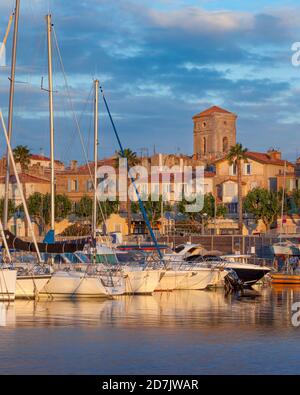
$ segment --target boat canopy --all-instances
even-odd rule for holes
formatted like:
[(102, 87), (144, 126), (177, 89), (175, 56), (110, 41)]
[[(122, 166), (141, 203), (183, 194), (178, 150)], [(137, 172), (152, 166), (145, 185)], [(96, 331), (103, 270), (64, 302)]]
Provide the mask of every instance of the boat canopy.
[[(56, 253), (54, 254), (65, 253), (67, 252), (72, 253), (78, 251), (82, 251), (87, 244), (91, 244), (92, 240), (90, 236), (89, 238), (79, 239), (75, 239), (66, 241), (51, 243), (50, 244), (41, 242), (37, 243), (40, 252), (45, 253)], [(13, 248), (17, 250), (24, 251), (36, 252), (36, 249), (34, 243), (25, 241), (15, 236), (14, 234), (7, 230), (5, 230), (5, 235), (7, 242), (9, 248)]]

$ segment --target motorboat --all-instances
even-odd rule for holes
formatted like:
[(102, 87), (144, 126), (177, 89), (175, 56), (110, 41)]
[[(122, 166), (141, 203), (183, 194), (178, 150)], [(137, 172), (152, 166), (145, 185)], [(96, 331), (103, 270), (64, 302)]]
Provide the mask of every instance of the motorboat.
[(208, 252), (202, 256), (195, 256), (188, 258), (193, 261), (205, 262), (217, 267), (229, 270), (234, 270), (237, 275), (244, 285), (253, 285), (260, 280), (267, 274), (271, 271), (271, 268), (267, 266), (258, 264), (248, 263), (247, 260), (251, 256), (243, 255), (221, 255), (223, 256), (214, 255)]

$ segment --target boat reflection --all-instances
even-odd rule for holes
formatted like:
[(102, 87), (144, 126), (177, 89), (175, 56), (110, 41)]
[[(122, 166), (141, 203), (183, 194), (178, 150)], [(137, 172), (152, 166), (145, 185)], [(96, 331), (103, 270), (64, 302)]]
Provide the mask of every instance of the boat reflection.
[(120, 296), (112, 300), (53, 301), (39, 301), (39, 302), (19, 300), (9, 304), (5, 303), (0, 304), (0, 326), (10, 326), (14, 327), (25, 326), (29, 327), (44, 326), (50, 327), (55, 326), (81, 327), (94, 326), (108, 326), (140, 329), (148, 327), (153, 328), (179, 328), (183, 327), (216, 330), (223, 328), (230, 328), (234, 331), (244, 331), (256, 325), (281, 326), (290, 326), (290, 315), (292, 303), (300, 300), (300, 287), (282, 287), (264, 288), (255, 287), (258, 292), (244, 296), (236, 294), (225, 296), (223, 291), (218, 290), (212, 291), (183, 291), (154, 293), (153, 295)]

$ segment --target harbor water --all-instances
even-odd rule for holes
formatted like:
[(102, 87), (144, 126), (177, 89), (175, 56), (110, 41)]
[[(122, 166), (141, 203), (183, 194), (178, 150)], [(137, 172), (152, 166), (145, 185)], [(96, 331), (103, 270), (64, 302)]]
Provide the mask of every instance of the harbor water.
[(0, 374), (204, 374), (299, 374), (300, 354), (300, 328), (292, 325), (292, 304), (300, 301), (300, 287), (256, 288), (258, 295), (251, 294), (247, 296), (231, 295), (225, 296), (223, 290), (213, 291), (185, 291), (156, 293), (152, 296), (124, 296), (111, 300), (34, 302), (26, 300), (0, 304)]

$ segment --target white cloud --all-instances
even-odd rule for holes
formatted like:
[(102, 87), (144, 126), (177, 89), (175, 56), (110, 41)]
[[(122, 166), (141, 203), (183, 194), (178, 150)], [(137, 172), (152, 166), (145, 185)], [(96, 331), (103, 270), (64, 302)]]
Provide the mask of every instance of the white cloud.
[(180, 28), (188, 31), (207, 32), (229, 32), (243, 29), (244, 30), (251, 29), (254, 25), (254, 15), (246, 12), (216, 11), (207, 11), (197, 7), (188, 7), (178, 10), (166, 12), (166, 11), (149, 10), (148, 15), (154, 24), (166, 28)]

